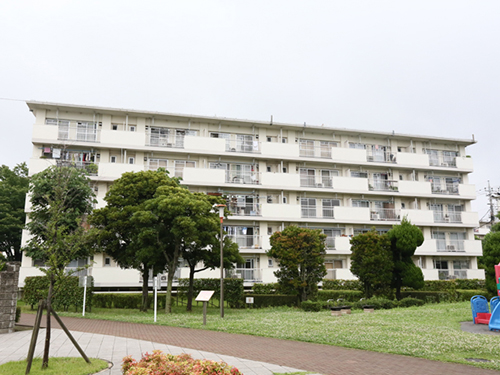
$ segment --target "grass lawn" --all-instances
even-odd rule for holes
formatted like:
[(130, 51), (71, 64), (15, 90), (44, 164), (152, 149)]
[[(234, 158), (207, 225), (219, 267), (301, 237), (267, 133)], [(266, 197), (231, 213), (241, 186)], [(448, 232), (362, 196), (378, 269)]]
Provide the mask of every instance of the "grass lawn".
[[(187, 314), (184, 307), (174, 307), (174, 314), (166, 315), (160, 311), (157, 324), (162, 325), (238, 333), (325, 344), (380, 352), (400, 354), (429, 359), (467, 364), (485, 368), (500, 370), (500, 335), (488, 335), (472, 334), (461, 331), (459, 322), (472, 320), (469, 302), (455, 303), (428, 304), (422, 307), (400, 308), (389, 310), (379, 310), (371, 314), (355, 311), (350, 315), (332, 317), (329, 311), (308, 312), (288, 307), (255, 309), (225, 309), (225, 318), (221, 319), (217, 308), (208, 309), (207, 326), (203, 327), (201, 307), (195, 307), (194, 313)], [(136, 310), (114, 309), (100, 309), (94, 308), (92, 313), (86, 313), (86, 318), (153, 324), (153, 312), (143, 313)], [(492, 360), (488, 363), (470, 363), (464, 358), (478, 358)], [(81, 313), (61, 312), (61, 316), (81, 317)]]
[[(108, 367), (108, 362), (94, 358), (90, 359), (92, 363), (88, 364), (81, 358), (62, 357), (49, 358), (49, 365), (47, 369), (41, 370), (42, 360), (41, 358), (35, 358), (29, 375), (86, 375), (95, 373)], [(26, 369), (26, 360), (21, 360), (23, 361), (10, 362), (0, 365), (0, 374), (5, 375), (15, 375), (24, 374)]]

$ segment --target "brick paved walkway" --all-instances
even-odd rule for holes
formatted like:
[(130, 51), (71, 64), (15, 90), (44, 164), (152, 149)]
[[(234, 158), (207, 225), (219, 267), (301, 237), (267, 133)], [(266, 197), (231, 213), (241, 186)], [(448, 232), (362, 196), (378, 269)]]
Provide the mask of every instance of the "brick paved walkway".
[[(341, 375), (394, 375), (398, 374), (411, 375), (415, 374), (438, 375), (448, 374), (459, 375), (500, 375), (498, 371), (480, 369), (471, 366), (439, 362), (405, 356), (379, 353), (318, 344), (306, 343), (253, 336), (210, 331), (153, 325), (116, 322), (64, 317), (64, 322), (70, 330), (146, 340), (164, 344), (205, 351), (302, 369), (323, 374)], [(22, 314), (21, 324), (32, 325), (35, 316), (30, 314)], [(60, 327), (54, 322), (53, 328)]]

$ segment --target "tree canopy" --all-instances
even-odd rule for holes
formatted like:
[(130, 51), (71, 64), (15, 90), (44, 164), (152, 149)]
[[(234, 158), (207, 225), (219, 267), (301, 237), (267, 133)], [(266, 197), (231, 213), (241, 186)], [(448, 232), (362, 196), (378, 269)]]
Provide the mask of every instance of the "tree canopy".
[(387, 234), (380, 235), (374, 230), (354, 236), (351, 240), (351, 265), (350, 269), (353, 274), (357, 276), (364, 286), (366, 299), (375, 295), (389, 295), (393, 272), (393, 258), (391, 250), (391, 244)]
[(7, 259), (11, 261), (21, 261), (22, 256), (21, 249), (21, 243), (22, 231), (25, 225), (26, 220), (25, 207), (25, 200), (29, 185), (28, 170), (26, 163), (20, 163), (11, 170), (8, 166), (4, 165), (0, 166), (0, 253), (4, 253)]
[(141, 274), (143, 281), (143, 297), (141, 310), (147, 310), (148, 284), (149, 270), (153, 269), (154, 273), (162, 272), (166, 265), (166, 260), (162, 252), (157, 249), (156, 244), (146, 243), (143, 238), (153, 232), (152, 228), (148, 228), (137, 224), (133, 218), (136, 213), (146, 210), (145, 206), (148, 201), (154, 198), (158, 188), (162, 186), (170, 186), (175, 187), (179, 186), (178, 180), (168, 176), (168, 172), (162, 169), (155, 171), (126, 172), (119, 179), (115, 180), (104, 198), (107, 203), (105, 207), (95, 210), (89, 219), (90, 224), (94, 226), (94, 233), (99, 249), (113, 258), (120, 267), (137, 269)]
[(396, 299), (401, 300), (401, 288), (404, 286), (420, 289), (424, 286), (424, 280), (422, 270), (413, 263), (412, 257), (416, 251), (417, 247), (421, 246), (424, 241), (424, 237), (421, 230), (410, 222), (405, 216), (399, 225), (395, 225), (387, 234), (390, 242), (393, 260), (393, 266), (392, 287), (396, 289)]
[[(485, 277), (486, 287), (490, 293), (497, 294), (497, 285), (495, 277), (495, 271), (494, 266), (500, 264), (500, 223), (496, 223), (498, 224), (493, 225), (490, 232), (485, 237), (482, 242), (483, 250), (483, 255), (479, 260), (481, 265), (485, 271)], [(498, 216), (500, 217), (500, 213)]]
[(286, 292), (297, 295), (302, 302), (314, 296), (317, 291), (319, 281), (321, 281), (327, 272), (324, 264), (326, 235), (322, 234), (319, 229), (300, 228), (296, 226), (290, 226), (279, 232), (275, 232), (270, 239), (271, 249), (267, 251), (267, 255), (276, 259), (279, 262), (280, 270), (273, 272), (278, 279), (279, 286)]

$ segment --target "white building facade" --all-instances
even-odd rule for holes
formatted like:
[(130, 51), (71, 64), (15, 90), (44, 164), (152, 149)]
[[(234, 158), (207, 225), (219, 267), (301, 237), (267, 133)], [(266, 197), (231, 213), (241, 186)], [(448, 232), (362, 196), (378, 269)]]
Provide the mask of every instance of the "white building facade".
[[(471, 211), (471, 202), (475, 197), (475, 187), (469, 183), (468, 175), (473, 171), (472, 161), (465, 148), (475, 142), (470, 140), (381, 133), (346, 129), (174, 114), (50, 103), (27, 102), (35, 117), (32, 139), (33, 155), (29, 163), (30, 176), (52, 165), (69, 165), (90, 170), (99, 208), (105, 205), (104, 197), (111, 184), (125, 172), (166, 168), (172, 176), (182, 177), (183, 184), (193, 191), (226, 196), (232, 216), (223, 222), (227, 233), (238, 245), (245, 262), (236, 266), (235, 275), (244, 278), (246, 284), (275, 282), (276, 262), (265, 255), (271, 234), (290, 225), (321, 229), (327, 236), (327, 253), (325, 261), (328, 279), (355, 279), (350, 270), (350, 237), (374, 228), (383, 234), (406, 216), (423, 230), (425, 242), (415, 253), (414, 262), (422, 269), (425, 279), (434, 280), (452, 278), (484, 278), (484, 271), (477, 268), (477, 257), (482, 255), (481, 242), (474, 240), (474, 228), (478, 226), (478, 214)], [(98, 254), (93, 259), (92, 273), (97, 287), (110, 288), (138, 287), (142, 284), (138, 271), (120, 269), (106, 254)], [(40, 274), (31, 258), (24, 256), (20, 276), (21, 286), (25, 277)], [(219, 270), (201, 272), (198, 277), (218, 277)], [(181, 266), (176, 277), (187, 277), (189, 269)], [(25, 232), (22, 239), (25, 244), (29, 235)]]

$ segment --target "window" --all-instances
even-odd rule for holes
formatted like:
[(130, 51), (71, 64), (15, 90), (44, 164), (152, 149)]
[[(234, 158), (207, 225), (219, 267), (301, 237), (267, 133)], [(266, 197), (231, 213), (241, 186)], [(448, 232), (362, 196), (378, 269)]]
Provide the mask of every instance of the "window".
[(113, 124), (112, 126), (112, 130), (116, 131), (117, 129), (118, 131), (118, 125)]
[(273, 259), (268, 259), (268, 267), (271, 268), (273, 267)]
[(272, 138), (270, 137), (265, 138), (267, 139), (267, 142), (272, 142)]
[(158, 168), (162, 168), (167, 169), (168, 164), (168, 160), (166, 159), (149, 159), (149, 169), (152, 170), (157, 170)]
[(282, 138), (282, 143), (288, 143), (287, 138), (283, 137), (285, 138)]
[(301, 198), (301, 209), (302, 217), (316, 217), (316, 199), (314, 198)]
[(268, 227), (267, 230), (268, 235), (272, 235), (273, 232), (272, 227)]
[(175, 167), (174, 176), (177, 177), (183, 177), (183, 174), (184, 168), (194, 168), (195, 166), (195, 162), (193, 161), (182, 161), (176, 160), (175, 163)]
[(365, 200), (352, 200), (352, 207), (360, 207), (369, 208), (370, 204), (369, 205), (369, 201)]
[(129, 126), (129, 131), (131, 132), (135, 132), (136, 130), (136, 126)]
[(110, 156), (110, 163), (116, 163), (116, 156)]
[(283, 204), (287, 204), (287, 197), (283, 196)]
[(283, 173), (287, 173), (287, 168), (285, 167), (283, 167)]
[(361, 143), (351, 143), (353, 142), (349, 143), (349, 148), (358, 149), (366, 149), (366, 145)]
[(88, 142), (96, 141), (97, 137), (97, 125), (96, 123), (84, 122), (78, 122), (77, 124), (76, 135), (76, 139), (79, 141), (90, 141)]
[(128, 164), (135, 164), (135, 158), (133, 157), (129, 157), (128, 160)]
[(334, 216), (334, 207), (336, 206), (340, 206), (340, 200), (336, 199), (323, 199), (322, 201), (322, 205), (323, 217), (326, 218), (333, 218)]
[(107, 257), (105, 257), (104, 260), (104, 266), (111, 266), (111, 258)]
[(360, 178), (368, 178), (368, 174), (367, 172), (355, 171), (351, 171), (351, 177)]
[(267, 172), (271, 172), (271, 167), (269, 166), (267, 166), (266, 170), (267, 168)]

